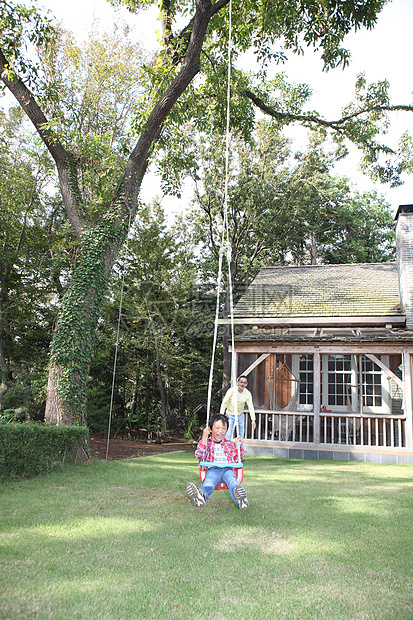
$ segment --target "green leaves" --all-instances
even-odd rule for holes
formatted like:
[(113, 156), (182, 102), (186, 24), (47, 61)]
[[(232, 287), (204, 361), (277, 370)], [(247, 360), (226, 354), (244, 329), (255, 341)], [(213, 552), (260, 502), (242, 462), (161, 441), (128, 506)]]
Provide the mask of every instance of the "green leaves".
[(375, 180), (379, 180), (383, 183), (388, 183), (393, 187), (401, 184), (401, 174), (407, 163), (401, 153), (397, 153), (396, 149), (391, 147), (379, 140), (379, 136), (387, 134), (390, 124), (389, 113), (395, 111), (413, 111), (413, 106), (407, 105), (392, 105), (389, 96), (389, 82), (384, 80), (368, 85), (363, 73), (358, 78), (355, 87), (355, 99), (343, 111), (343, 117), (337, 128), (340, 134), (335, 136), (336, 143), (342, 144), (345, 137), (362, 150), (363, 158), (361, 164), (362, 169)]
[(76, 453), (80, 448), (87, 449), (88, 434), (87, 429), (76, 426), (63, 426), (32, 424), (0, 424), (0, 477), (2, 481), (9, 478), (33, 477), (48, 472), (58, 464), (63, 464), (67, 458), (72, 461), (76, 459)]
[[(231, 162), (229, 183), (230, 233), (235, 285), (242, 291), (244, 284), (257, 273), (262, 265), (287, 264), (309, 264), (315, 257), (320, 262), (378, 262), (394, 259), (394, 223), (390, 208), (383, 198), (373, 192), (361, 195), (352, 191), (348, 180), (332, 176), (330, 169), (334, 161), (331, 155), (324, 154), (322, 136), (314, 135), (307, 152), (292, 155), (289, 144), (273, 123), (261, 123), (254, 142), (246, 143), (233, 137), (231, 145)], [(197, 206), (190, 218), (194, 233), (194, 242), (201, 244), (205, 258), (203, 265), (205, 270), (209, 269), (216, 256), (222, 228), (222, 209), (224, 174), (219, 142), (205, 137), (198, 155), (200, 165), (197, 171)]]
[(30, 45), (47, 47), (52, 42), (55, 32), (50, 19), (41, 13), (34, 2), (26, 4), (17, 4), (5, 0), (0, 3), (0, 29), (1, 47), (8, 62), (7, 71), (7, 76), (10, 80), (15, 73), (22, 75), (30, 85), (34, 86), (38, 77), (39, 67), (25, 53)]
[(5, 140), (0, 140), (0, 304), (0, 335), (2, 352), (1, 379), (5, 386), (9, 386), (12, 378), (17, 382), (21, 380), (27, 386), (33, 377), (45, 367), (51, 328), (54, 316), (54, 297), (56, 293), (53, 276), (54, 270), (51, 248), (55, 239), (53, 221), (53, 199), (45, 189), (52, 179), (52, 168), (50, 160), (30, 134), (22, 121), (21, 109), (11, 109), (8, 116), (0, 114), (0, 133)]
[(84, 212), (91, 221), (96, 221), (113, 198), (114, 188), (125, 166), (126, 156), (130, 151), (132, 136), (130, 132), (132, 113), (141, 94), (140, 67), (143, 57), (140, 48), (128, 39), (129, 29), (115, 27), (111, 34), (92, 34), (86, 44), (78, 47), (68, 33), (60, 33), (53, 48), (42, 58), (45, 75), (41, 102), (50, 119), (49, 125), (55, 137), (73, 157), (79, 172), (79, 185)]
[(157, 202), (140, 210), (136, 227), (131, 233), (125, 250), (115, 266), (115, 275), (110, 287), (110, 294), (103, 308), (104, 321), (99, 325), (97, 354), (91, 368), (92, 380), (89, 387), (92, 400), (88, 410), (88, 423), (95, 425), (99, 420), (99, 413), (95, 410), (99, 397), (95, 385), (100, 385), (100, 393), (105, 393), (111, 384), (113, 363), (108, 364), (107, 360), (112, 357), (117, 332), (122, 279), (124, 284), (117, 369), (115, 380), (115, 394), (114, 415), (115, 421), (128, 415), (128, 421), (144, 425), (155, 421), (158, 415), (167, 416), (169, 426), (180, 424), (186, 415), (204, 400), (208, 378), (212, 328), (209, 320), (215, 310), (215, 300), (198, 282), (198, 271), (193, 248), (189, 245), (185, 227), (179, 225), (172, 231), (167, 229), (164, 211)]

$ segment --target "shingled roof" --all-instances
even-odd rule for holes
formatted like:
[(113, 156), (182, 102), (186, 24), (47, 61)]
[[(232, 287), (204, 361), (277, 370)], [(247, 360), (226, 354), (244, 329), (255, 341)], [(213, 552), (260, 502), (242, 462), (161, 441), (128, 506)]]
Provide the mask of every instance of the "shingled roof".
[(234, 318), (271, 318), (350, 317), (403, 317), (399, 291), (397, 265), (396, 261), (388, 263), (376, 263), (274, 267), (263, 268), (234, 308)]

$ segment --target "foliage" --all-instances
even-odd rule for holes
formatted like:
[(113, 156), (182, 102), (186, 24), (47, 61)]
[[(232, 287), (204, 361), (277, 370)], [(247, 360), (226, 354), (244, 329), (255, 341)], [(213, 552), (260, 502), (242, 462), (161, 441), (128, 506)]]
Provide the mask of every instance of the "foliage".
[[(385, 2), (381, 0), (376, 0), (360, 3), (350, 1), (345, 3), (336, 0), (332, 0), (327, 4), (314, 3), (309, 0), (291, 0), (287, 5), (281, 0), (263, 5), (252, 0), (247, 0), (233, 8), (234, 46), (236, 51), (242, 52), (252, 47), (257, 57), (265, 68), (271, 61), (279, 61), (285, 58), (288, 51), (300, 54), (304, 53), (304, 46), (311, 47), (322, 52), (325, 68), (348, 64), (350, 54), (340, 46), (343, 40), (350, 31), (361, 27), (372, 28)], [(185, 47), (192, 24), (174, 33), (171, 28), (177, 23), (182, 24), (183, 18), (191, 17), (193, 4), (187, 0), (172, 3), (162, 2), (160, 6), (160, 17), (169, 20), (164, 27), (164, 43), (173, 48), (177, 56), (185, 51)], [(216, 57), (225, 57), (227, 37), (228, 19), (227, 11), (218, 10), (210, 25), (210, 38), (215, 41)], [(137, 12), (157, 3), (152, 0), (109, 0), (112, 5), (124, 5), (132, 12)], [(226, 7), (229, 2), (223, 2), (218, 6)], [(178, 57), (173, 57), (176, 63)]]
[(46, 473), (59, 463), (64, 463), (66, 459), (74, 459), (78, 450), (85, 447), (88, 436), (87, 429), (79, 427), (47, 425), (36, 423), (27, 424), (15, 423), (0, 423), (0, 479), (12, 477), (30, 477)]
[[(389, 91), (390, 83), (386, 80), (381, 80), (374, 84), (368, 84), (364, 74), (360, 74), (355, 85), (355, 95), (353, 101), (343, 109), (343, 115), (347, 120), (341, 132), (336, 132), (335, 138), (338, 145), (342, 148), (345, 138), (363, 150), (363, 156), (361, 168), (369, 174), (373, 180), (388, 183), (392, 186), (397, 186), (401, 184), (401, 174), (406, 168), (402, 158), (400, 148), (396, 151), (387, 145), (379, 141), (378, 136), (387, 134), (390, 124), (389, 111), (398, 110), (412, 111), (412, 106), (391, 106)], [(360, 117), (360, 110), (369, 111), (364, 117)]]
[(24, 77), (30, 85), (35, 86), (39, 68), (37, 64), (27, 58), (24, 53), (30, 45), (35, 46), (48, 46), (53, 38), (54, 32), (50, 19), (39, 12), (35, 2), (19, 3), (2, 0), (0, 7), (0, 33), (3, 51), (8, 58), (9, 64), (7, 72), (11, 75), (16, 72)]
[(39, 385), (38, 379), (47, 364), (51, 327), (56, 311), (55, 302), (59, 269), (54, 259), (54, 248), (62, 231), (57, 232), (59, 223), (54, 202), (46, 189), (52, 177), (51, 161), (26, 127), (21, 110), (12, 107), (8, 113), (0, 112), (0, 128), (2, 135), (0, 142), (0, 242), (2, 250), (0, 257), (0, 360), (2, 388), (0, 402), (7, 398), (7, 390), (13, 382), (19, 383), (23, 388), (37, 393), (37, 407), (44, 398), (45, 388), (38, 391), (34, 384)]
[(390, 125), (390, 112), (413, 112), (413, 106), (409, 104), (392, 104), (390, 100), (388, 80), (384, 80), (368, 85), (364, 73), (358, 76), (355, 86), (355, 93), (350, 104), (344, 107), (340, 118), (330, 121), (322, 117), (314, 110), (306, 111), (305, 107), (309, 102), (311, 91), (305, 84), (289, 84), (284, 74), (277, 74), (274, 80), (247, 85), (242, 92), (249, 99), (265, 114), (272, 118), (279, 128), (299, 122), (304, 126), (316, 132), (322, 131), (331, 138), (336, 147), (336, 154), (339, 159), (347, 156), (349, 143), (357, 146), (361, 153), (361, 169), (373, 179), (395, 186), (402, 184), (401, 174), (411, 167), (411, 158), (406, 156), (405, 145), (410, 136), (407, 132), (400, 138), (398, 146), (392, 147), (383, 142), (383, 138), (388, 132)]
[(0, 416), (0, 423), (4, 423), (21, 422), (27, 421), (28, 410), (27, 407), (21, 406), (11, 409), (5, 408), (2, 412)]
[[(268, 79), (267, 69), (277, 63), (287, 63), (290, 53), (305, 54), (305, 47), (311, 46), (321, 54), (325, 70), (349, 63), (349, 54), (341, 45), (344, 36), (354, 27), (373, 28), (377, 15), (386, 2), (348, 3), (345, 10), (341, 3), (316, 4), (312, 2), (272, 3), (268, 5), (247, 2), (233, 9), (233, 36), (231, 82), (230, 119), (231, 128), (241, 134), (244, 139), (249, 139), (255, 126), (257, 108), (276, 119), (279, 129), (295, 122), (316, 130), (321, 127), (330, 134), (341, 157), (347, 155), (349, 142), (358, 146), (362, 155), (362, 167), (372, 178), (395, 186), (401, 183), (401, 174), (406, 168), (402, 144), (397, 148), (388, 146), (382, 137), (387, 134), (390, 123), (390, 113), (398, 111), (413, 112), (413, 106), (409, 104), (392, 104), (389, 93), (389, 82), (385, 79), (369, 85), (363, 73), (358, 76), (350, 103), (343, 102), (342, 117), (331, 121), (310, 108), (311, 87), (306, 84), (289, 84), (287, 72), (283, 71)], [(163, 137), (157, 159), (164, 191), (180, 193), (181, 168), (197, 162), (194, 151), (187, 148), (181, 129), (182, 123), (191, 121), (200, 133), (207, 127), (224, 134), (226, 123), (227, 50), (228, 15), (226, 11), (219, 11), (210, 22), (210, 34), (205, 41), (201, 58), (201, 76), (193, 81), (179, 99), (164, 124)], [(176, 75), (177, 67), (185, 52), (192, 24), (180, 30), (172, 28), (186, 18), (190, 10), (185, 3), (165, 3), (160, 4), (160, 13), (163, 20), (165, 49), (158, 62), (146, 67), (147, 85), (144, 104), (134, 124), (137, 134), (146, 121), (146, 111), (166, 82)], [(247, 51), (253, 51), (260, 67), (255, 73), (243, 71), (242, 54)], [(153, 2), (123, 2), (133, 11), (138, 11)], [(112, 4), (119, 4), (122, 0), (111, 0)], [(175, 148), (181, 141), (183, 149)]]
[[(231, 162), (229, 174), (229, 237), (236, 298), (264, 264), (271, 265), (346, 262), (383, 262), (394, 258), (394, 224), (389, 205), (375, 192), (360, 194), (352, 190), (348, 179), (336, 177), (331, 173), (335, 158), (325, 152), (322, 138), (312, 137), (308, 151), (292, 154), (290, 145), (274, 123), (261, 123), (252, 141), (246, 143), (234, 135), (231, 144)], [(223, 203), (224, 199), (224, 162), (220, 152), (219, 136), (204, 137), (198, 148), (198, 166), (192, 173), (195, 185), (194, 210), (184, 220), (193, 235), (193, 242), (202, 248), (204, 274), (216, 273), (216, 265), (224, 223)]]
[[(198, 282), (198, 261), (184, 238), (184, 230), (167, 231), (164, 212), (158, 203), (141, 209), (138, 224), (129, 237), (126, 250), (115, 267), (116, 276), (110, 288), (110, 300), (104, 304), (101, 323), (98, 329), (97, 351), (90, 372), (87, 424), (93, 429), (106, 422), (98, 404), (104, 395), (107, 424), (117, 331), (120, 317), (120, 344), (118, 348), (113, 403), (113, 422), (115, 429), (120, 423), (132, 428), (156, 426), (185, 429), (192, 410), (205, 400), (213, 324), (214, 296)], [(119, 318), (119, 309), (122, 294), (122, 311)]]
[(89, 221), (97, 223), (111, 201), (116, 184), (125, 164), (125, 157), (131, 150), (130, 124), (133, 111), (138, 110), (142, 89), (140, 74), (144, 56), (140, 46), (131, 41), (128, 26), (119, 27), (115, 24), (111, 33), (91, 32), (88, 41), (79, 46), (69, 32), (58, 30), (53, 45), (42, 56), (44, 86), (39, 100), (49, 119), (49, 126), (54, 135), (71, 154), (75, 160), (79, 175), (79, 190), (82, 207)]
[(395, 221), (389, 203), (374, 191), (361, 193), (356, 192), (348, 195), (346, 200), (337, 211), (333, 209), (329, 219), (319, 226), (319, 234), (316, 233), (317, 253), (323, 264), (340, 263), (364, 263), (385, 262), (395, 260), (396, 256), (395, 239)]
[(296, 154), (296, 165), (289, 175), (284, 198), (289, 220), (288, 224), (280, 232), (280, 254), (283, 258), (282, 263), (304, 264), (313, 263), (322, 263), (383, 262), (395, 259), (395, 223), (390, 206), (383, 197), (374, 191), (362, 193), (354, 191), (349, 180), (331, 175), (334, 160), (323, 152), (321, 145), (313, 141), (312, 147), (305, 153)]
[[(70, 43), (58, 36), (52, 40), (37, 11), (7, 3), (1, 24), (5, 44), (0, 53), (0, 77), (27, 114), (55, 162), (65, 211), (81, 248), (81, 254), (55, 326), (49, 375), (46, 418), (59, 422), (82, 422), (85, 415), (86, 382), (94, 335), (111, 271), (139, 207), (138, 196), (142, 179), (157, 146), (166, 171), (172, 170), (172, 186), (179, 182), (181, 169), (193, 160), (191, 152), (184, 156), (175, 148), (168, 149), (183, 122), (193, 120), (198, 127), (205, 122), (221, 128), (225, 106), (224, 81), (228, 27), (227, 0), (190, 2), (181, 1), (160, 3), (162, 47), (155, 61), (146, 67), (146, 85), (134, 111), (134, 118), (121, 117), (115, 94), (103, 98), (101, 91), (107, 83), (111, 91), (124, 85), (114, 78), (119, 68), (117, 61), (119, 48), (96, 47), (101, 70), (92, 70)], [(306, 44), (320, 50), (326, 68), (347, 64), (348, 54), (342, 47), (343, 38), (352, 29), (373, 27), (385, 0), (315, 3), (311, 0), (295, 0), (288, 2), (259, 3), (248, 0), (237, 5), (234, 15), (234, 59), (252, 46), (261, 64), (260, 79), (271, 61), (283, 61), (289, 51), (301, 53)], [(232, 120), (244, 137), (250, 135), (253, 128), (255, 102), (246, 93), (253, 80), (240, 71), (234, 78)], [(26, 41), (48, 44), (40, 58), (41, 70), (31, 72), (31, 83), (19, 71), (14, 59), (20, 57)], [(132, 91), (136, 102), (136, 85), (141, 75), (138, 66), (122, 55), (123, 75), (130, 87), (119, 93), (128, 111)], [(156, 348), (157, 377), (161, 396), (161, 413), (165, 411), (166, 397), (162, 395), (162, 340), (154, 327), (152, 334)], [(132, 11), (156, 4), (145, 0), (125, 0)], [(133, 141), (125, 140), (125, 130), (130, 128)], [(72, 69), (65, 72), (69, 55)], [(109, 120), (102, 120), (103, 106)], [(36, 93), (28, 89), (34, 80)], [(23, 27), (13, 29), (20, 21)]]

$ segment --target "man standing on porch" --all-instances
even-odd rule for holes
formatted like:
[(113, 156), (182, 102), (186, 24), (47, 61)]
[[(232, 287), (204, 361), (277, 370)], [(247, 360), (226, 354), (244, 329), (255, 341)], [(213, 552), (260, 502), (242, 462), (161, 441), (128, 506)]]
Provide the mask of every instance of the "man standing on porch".
[(244, 438), (245, 423), (243, 410), (247, 404), (251, 419), (253, 431), (256, 427), (255, 416), (255, 412), (252, 400), (252, 396), (248, 389), (247, 390), (248, 381), (246, 377), (242, 375), (237, 379), (237, 388), (231, 388), (226, 393), (221, 405), (220, 414), (224, 415), (225, 411), (229, 421), (225, 438), (230, 440), (232, 435), (235, 419), (234, 403), (233, 390), (236, 389), (238, 421), (238, 435), (243, 438)]

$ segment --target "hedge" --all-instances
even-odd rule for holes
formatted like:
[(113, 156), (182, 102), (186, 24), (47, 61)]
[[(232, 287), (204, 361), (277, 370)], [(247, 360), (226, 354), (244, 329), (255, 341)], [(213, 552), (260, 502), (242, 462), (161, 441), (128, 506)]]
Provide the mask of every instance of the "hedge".
[(88, 431), (87, 427), (32, 423), (9, 423), (0, 425), (0, 479), (12, 477), (30, 477), (46, 473), (51, 470), (53, 466), (64, 463), (68, 459), (72, 461), (76, 460), (79, 452), (87, 453)]

